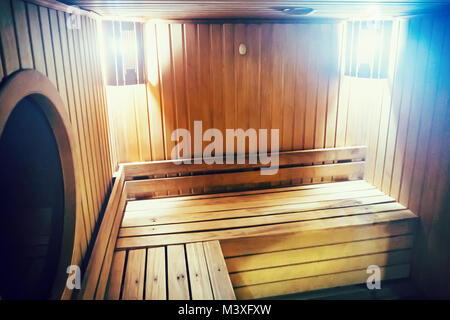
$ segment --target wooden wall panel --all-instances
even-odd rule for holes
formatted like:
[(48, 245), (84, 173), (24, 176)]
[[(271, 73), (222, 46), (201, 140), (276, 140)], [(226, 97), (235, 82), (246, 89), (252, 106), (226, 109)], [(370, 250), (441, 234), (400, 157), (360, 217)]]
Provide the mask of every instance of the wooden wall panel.
[[(435, 16), (425, 15), (401, 19), (394, 23), (393, 44), (389, 79), (344, 79), (345, 84), (342, 86), (340, 104), (348, 103), (345, 145), (359, 144), (368, 146), (368, 153), (366, 163), (365, 179), (407, 207), (420, 216), (421, 222), (415, 248), (414, 262), (412, 266), (412, 277), (423, 290), (432, 297), (450, 298), (450, 277), (449, 244), (450, 226), (448, 182), (449, 155), (450, 149), (449, 140), (449, 81), (448, 77), (449, 63), (450, 27), (448, 14)], [(343, 92), (344, 87), (349, 92)]]
[[(339, 52), (341, 24), (286, 24), (282, 23), (244, 24), (212, 23), (146, 23), (144, 33), (147, 76), (147, 105), (133, 106), (132, 100), (141, 99), (142, 90), (138, 92), (116, 86), (108, 88), (112, 108), (121, 110), (110, 115), (123, 125), (113, 130), (113, 138), (117, 147), (114, 156), (118, 162), (170, 159), (172, 149), (176, 143), (170, 140), (172, 131), (177, 128), (188, 128), (193, 135), (193, 122), (201, 119), (204, 131), (210, 128), (219, 128), (225, 135), (225, 128), (279, 129), (281, 151), (335, 146), (335, 135), (339, 78)], [(140, 154), (137, 148), (130, 148), (136, 141), (141, 141), (151, 153)], [(122, 127), (129, 117), (131, 126), (135, 126), (138, 120), (142, 124), (136, 132)], [(247, 45), (247, 54), (243, 56), (237, 52), (240, 43)], [(128, 137), (130, 147), (123, 146), (124, 135)], [(140, 113), (149, 115), (148, 121), (141, 117)], [(125, 90), (129, 90), (129, 96), (122, 95)], [(120, 94), (123, 98), (122, 103), (117, 101)], [(142, 125), (149, 126), (147, 131), (142, 129)], [(328, 118), (327, 109), (333, 115)]]
[(80, 28), (68, 28), (69, 13), (40, 5), (19, 0), (0, 1), (0, 26), (1, 58), (0, 77), (2, 81), (13, 72), (28, 68), (33, 68), (47, 76), (59, 91), (66, 106), (72, 124), (74, 143), (74, 152), (80, 166), (76, 173), (81, 181), (81, 217), (77, 217), (73, 260), (73, 264), (81, 265), (99, 218), (99, 214), (111, 185), (112, 173), (110, 158), (106, 99), (99, 60), (97, 42), (97, 19), (93, 16), (82, 14)]

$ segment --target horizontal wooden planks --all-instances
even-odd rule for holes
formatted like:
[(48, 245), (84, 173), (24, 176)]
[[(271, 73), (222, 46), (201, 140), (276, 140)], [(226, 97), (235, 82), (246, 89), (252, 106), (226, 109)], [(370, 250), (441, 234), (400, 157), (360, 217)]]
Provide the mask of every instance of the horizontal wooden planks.
[(316, 261), (305, 263), (287, 265), (232, 273), (231, 272), (230, 277), (234, 287), (241, 287), (265, 283), (281, 281), (300, 278), (311, 277), (326, 274), (331, 274), (348, 271), (364, 269), (371, 265), (384, 266), (388, 265), (407, 264), (411, 262), (411, 250), (399, 250), (386, 253), (375, 253), (363, 255), (347, 257), (336, 259)]
[(408, 249), (412, 247), (413, 239), (413, 235), (399, 235), (399, 236), (348, 242), (322, 246), (315, 246), (311, 247), (251, 255), (228, 258), (226, 261), (229, 272), (236, 272), (288, 265), (289, 264), (297, 264), (315, 261), (328, 260), (345, 257), (392, 251), (393, 250)]
[[(354, 284), (363, 283), (367, 280), (368, 275), (365, 269), (332, 274), (328, 274), (304, 278), (295, 279), (283, 281), (267, 283), (237, 288), (235, 291), (237, 299), (254, 299), (301, 292), (323, 289)], [(381, 280), (404, 278), (408, 277), (410, 273), (410, 264), (403, 264), (391, 266), (381, 267), (380, 266)]]
[(130, 199), (127, 203), (127, 210), (132, 212), (135, 205), (139, 206), (147, 201), (152, 201), (153, 204), (162, 204), (166, 203), (169, 205), (175, 205), (181, 201), (220, 198), (249, 195), (258, 194), (271, 194), (281, 192), (304, 190), (310, 190), (320, 188), (330, 188), (328, 187), (345, 188), (348, 186), (356, 186), (356, 184), (369, 185), (363, 180), (357, 180), (353, 181), (334, 182), (332, 186), (330, 183), (323, 183), (304, 185), (274, 187), (269, 189), (258, 189), (219, 193), (205, 194), (191, 195), (181, 195), (169, 197), (153, 199), (144, 199), (136, 201)]
[[(376, 197), (384, 196), (386, 200), (390, 199), (392, 202), (392, 198), (386, 196), (376, 189), (368, 189), (370, 190), (352, 191), (348, 191), (324, 194), (320, 194), (308, 196), (288, 197), (277, 199), (275, 196), (273, 200), (269, 195), (268, 197), (257, 199), (248, 199), (248, 201), (230, 201), (231, 200), (235, 200), (235, 198), (228, 199), (229, 201), (224, 204), (218, 203), (213, 203), (210, 205), (205, 204), (201, 205), (200, 202), (198, 207), (194, 206), (182, 206), (170, 208), (159, 208), (156, 206), (152, 209), (157, 211), (160, 216), (168, 215), (171, 216), (175, 216), (181, 214), (200, 214), (208, 212), (217, 212), (217, 214), (221, 214), (225, 211), (254, 209), (270, 207), (281, 207), (281, 212), (283, 212), (283, 207), (288, 205), (305, 204), (307, 209), (308, 207), (307, 203), (316, 203), (311, 205), (313, 210), (315, 206), (320, 208), (322, 202), (337, 200), (349, 200), (349, 204), (353, 200), (361, 198)], [(145, 217), (146, 213), (151, 215), (148, 210), (144, 210), (140, 211), (126, 212), (131, 217)], [(346, 202), (341, 202), (344, 207)], [(286, 208), (294, 209), (291, 206)], [(367, 202), (362, 199), (362, 203)], [(186, 216), (189, 220), (190, 215)]]
[(149, 199), (133, 201), (128, 201), (126, 209), (127, 214), (136, 215), (143, 213), (148, 214), (148, 210), (159, 209), (167, 210), (169, 209), (190, 210), (193, 206), (197, 212), (201, 212), (209, 206), (229, 204), (230, 202), (243, 204), (248, 207), (247, 202), (263, 203), (271, 200), (288, 199), (296, 199), (296, 201), (307, 202), (300, 200), (312, 196), (321, 196), (336, 197), (335, 192), (340, 194), (344, 192), (376, 190), (373, 186), (363, 181), (346, 182), (294, 187), (265, 189), (248, 191), (214, 194), (209, 197), (193, 196), (176, 197), (157, 199)]
[(413, 221), (415, 216), (407, 209), (366, 182), (354, 181), (355, 182), (332, 183), (296, 189), (287, 188), (280, 192), (273, 188), (272, 192), (254, 193), (247, 192), (217, 195), (211, 198), (185, 197), (182, 201), (176, 198), (170, 199), (141, 200), (129, 202), (119, 234), (118, 248), (126, 248), (135, 246), (184, 243), (200, 241), (233, 239), (240, 237), (259, 236), (259, 232), (270, 232), (277, 234), (326, 229), (346, 227), (345, 222), (357, 226), (386, 222), (393, 222), (404, 219)]
[(266, 253), (294, 249), (348, 242), (372, 239), (407, 234), (414, 234), (416, 227), (415, 221), (401, 221), (393, 223), (382, 223), (374, 225), (359, 226), (357, 227), (350, 226), (341, 228), (333, 231), (333, 237), (329, 237), (329, 230), (319, 230), (308, 232), (289, 233), (278, 235), (274, 235), (221, 240), (221, 244), (224, 256), (227, 258), (262, 253)]
[[(220, 157), (208, 159), (203, 159), (202, 164), (193, 164), (193, 160), (187, 160), (192, 164), (183, 163), (181, 164), (177, 161), (187, 161), (185, 160), (174, 160), (156, 161), (140, 163), (128, 163), (123, 164), (126, 180), (131, 180), (135, 177), (161, 175), (189, 173), (194, 172), (221, 171), (252, 168), (257, 167), (269, 167), (271, 164), (251, 164), (247, 162), (249, 157), (247, 154), (245, 164), (227, 164), (224, 158)], [(279, 153), (279, 166), (309, 164), (318, 162), (347, 160), (358, 160), (365, 159), (366, 147), (361, 146), (355, 147), (348, 147), (319, 149), (284, 152)], [(224, 164), (215, 163), (219, 161)]]
[[(296, 222), (301, 221), (309, 221), (319, 219), (348, 216), (356, 216), (356, 215), (400, 210), (402, 206), (394, 203), (386, 205), (372, 205), (356, 207), (341, 208), (313, 211), (315, 212), (302, 212), (282, 214), (272, 214), (265, 216), (234, 218), (229, 218), (224, 220), (201, 221), (193, 223), (180, 223), (168, 225), (132, 227), (124, 228), (120, 229), (119, 237), (130, 237), (148, 235), (155, 235), (181, 233), (198, 231), (223, 230), (234, 228), (243, 228), (255, 226), (271, 225)], [(278, 210), (275, 206), (274, 210)]]
[(304, 167), (296, 167), (280, 168), (276, 174), (272, 175), (263, 175), (258, 171), (250, 171), (231, 173), (226, 173), (192, 176), (185, 176), (173, 178), (155, 179), (142, 180), (126, 182), (128, 191), (130, 197), (142, 197), (151, 195), (156, 192), (167, 191), (177, 191), (183, 189), (190, 188), (194, 189), (208, 187), (214, 191), (225, 188), (229, 188), (233, 186), (237, 188), (248, 188), (244, 186), (250, 184), (279, 183), (289, 181), (293, 178), (300, 179), (307, 179), (325, 177), (338, 177), (352, 180), (357, 179), (362, 177), (364, 169), (364, 162), (351, 162), (349, 163), (312, 166)]
[(154, 246), (165, 244), (175, 244), (201, 241), (220, 240), (246, 237), (251, 236), (271, 235), (295, 232), (303, 232), (324, 229), (334, 229), (349, 226), (357, 226), (371, 224), (377, 224), (387, 222), (394, 222), (398, 220), (416, 220), (418, 217), (408, 210), (402, 210), (398, 211), (386, 212), (345, 217), (340, 217), (308, 221), (304, 221), (274, 225), (260, 226), (212, 231), (161, 235), (118, 238), (116, 247), (119, 249)]

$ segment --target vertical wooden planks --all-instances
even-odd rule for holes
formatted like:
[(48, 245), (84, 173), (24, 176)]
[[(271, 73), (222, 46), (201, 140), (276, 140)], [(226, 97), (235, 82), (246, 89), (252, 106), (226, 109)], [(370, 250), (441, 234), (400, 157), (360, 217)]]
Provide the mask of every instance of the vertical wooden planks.
[(87, 31), (88, 32), (87, 18), (84, 15), (81, 19), (81, 27), (79, 31), (79, 40), (81, 51), (81, 55), (85, 61), (83, 71), (85, 86), (86, 118), (89, 131), (89, 136), (91, 145), (92, 159), (92, 165), (94, 174), (92, 178), (92, 182), (95, 187), (96, 207), (97, 209), (94, 213), (94, 222), (97, 218), (102, 204), (102, 188), (100, 183), (101, 175), (100, 169), (101, 165), (100, 158), (100, 150), (98, 146), (98, 136), (97, 125), (95, 122), (95, 113), (97, 109), (91, 72), (92, 72), (91, 62), (89, 52), (89, 47)]
[[(213, 113), (212, 126), (218, 129), (224, 133), (226, 128), (225, 123), (225, 119), (227, 111), (226, 107), (224, 105), (224, 74), (230, 71), (224, 68), (223, 35), (224, 32), (222, 24), (212, 24), (210, 30), (211, 51), (213, 59), (211, 59), (211, 79), (212, 85), (211, 106), (214, 110)], [(223, 150), (225, 150), (225, 144), (223, 143)]]
[(49, 13), (49, 25), (51, 30), (52, 38), (53, 55), (54, 59), (55, 67), (55, 73), (57, 81), (57, 86), (66, 107), (67, 109), (68, 101), (66, 83), (66, 79), (65, 70), (63, 64), (61, 46), (61, 41), (60, 36), (59, 25), (56, 11), (50, 8)]
[(121, 250), (123, 251), (118, 251), (114, 253), (106, 292), (105, 299), (110, 300), (119, 300), (122, 286), (123, 275), (124, 271), (126, 256), (126, 250)]
[[(260, 63), (261, 67), (260, 74), (260, 125), (262, 129), (266, 129), (269, 131), (272, 127), (272, 106), (274, 102), (272, 98), (273, 92), (273, 65), (274, 61), (273, 56), (276, 48), (274, 44), (274, 30), (272, 24), (265, 24), (261, 26), (261, 50)], [(268, 133), (267, 150), (271, 150), (271, 137)], [(234, 127), (234, 123), (230, 123), (231, 126), (227, 128)], [(261, 151), (265, 151), (259, 145), (258, 147)]]
[(434, 54), (431, 50), (442, 51), (433, 47), (433, 40), (442, 33), (441, 28), (436, 28), (434, 23), (429, 20), (422, 25), (421, 39), (419, 41), (417, 53), (424, 62), (417, 67), (412, 96), (410, 116), (408, 120), (408, 128), (404, 152), (401, 179), (394, 184), (391, 193), (403, 204), (408, 205), (408, 200), (412, 177), (412, 173), (415, 161), (415, 154), (417, 146), (419, 130), (422, 124), (422, 118), (429, 119), (428, 113), (432, 114), (431, 108), (430, 112), (426, 112), (423, 103), (425, 96), (425, 92), (424, 83), (430, 83), (435, 75), (432, 64)]
[[(434, 51), (430, 56), (429, 67), (425, 89), (424, 98), (422, 103), (423, 113), (421, 116), (422, 121), (418, 139), (417, 149), (416, 149), (414, 169), (412, 174), (409, 195), (403, 187), (401, 196), (404, 201), (408, 200), (408, 204), (413, 212), (419, 212), (420, 202), (423, 193), (424, 182), (426, 178), (426, 169), (428, 165), (428, 155), (431, 145), (431, 133), (435, 125), (438, 118), (434, 113), (439, 112), (442, 116), (441, 110), (436, 108), (438, 105), (437, 94), (442, 86), (445, 76), (439, 72), (439, 66), (445, 65), (445, 57), (449, 50), (449, 42), (445, 43), (445, 30), (438, 29), (440, 34), (433, 33), (433, 38), (432, 47)], [(426, 102), (433, 101), (433, 110), (427, 109)], [(434, 24), (439, 28), (442, 24), (442, 19), (439, 23)], [(447, 35), (449, 28), (447, 23)]]
[[(419, 22), (418, 29), (412, 29), (413, 37), (410, 41), (411, 43), (411, 50), (417, 54), (423, 62), (419, 64), (414, 64), (415, 57), (409, 53), (405, 61), (407, 68), (405, 72), (406, 76), (403, 87), (400, 117), (397, 130), (397, 139), (394, 154), (394, 162), (392, 172), (390, 194), (399, 199), (400, 186), (405, 162), (405, 153), (407, 142), (413, 140), (413, 135), (410, 131), (414, 121), (414, 108), (419, 100), (420, 100), (418, 90), (414, 83), (414, 79), (418, 78), (423, 79), (423, 72), (427, 63), (427, 52), (426, 47), (428, 44), (428, 33), (431, 27), (431, 21), (427, 19)], [(420, 81), (418, 86), (422, 86), (422, 81)]]
[(30, 31), (31, 46), (33, 51), (34, 63), (34, 68), (43, 74), (46, 74), (46, 66), (43, 47), (42, 38), (40, 30), (40, 25), (38, 9), (36, 5), (30, 3), (26, 3), (26, 7), (30, 26), (29, 32)]
[(122, 296), (122, 300), (142, 300), (144, 296), (144, 285), (145, 273), (146, 253), (146, 249), (136, 249), (134, 250), (129, 250), (127, 258), (127, 267), (125, 273)]
[(316, 102), (315, 127), (314, 134), (314, 148), (318, 149), (325, 147), (325, 136), (327, 116), (327, 103), (328, 81), (329, 67), (328, 62), (329, 58), (328, 55), (330, 50), (323, 43), (331, 43), (332, 30), (330, 25), (322, 24), (319, 28), (317, 36), (319, 44), (317, 50), (316, 56), (317, 60), (317, 68), (318, 78)]
[(190, 287), (192, 294), (192, 300), (213, 300), (213, 295), (211, 287), (209, 274), (203, 246), (203, 243), (199, 242), (197, 243), (190, 243), (186, 244), (186, 254), (189, 272)]
[(41, 26), (42, 34), (42, 38), (44, 53), (45, 61), (47, 69), (47, 76), (58, 89), (59, 91), (58, 84), (53, 49), (51, 27), (50, 29), (49, 13), (49, 9), (44, 7), (39, 7), (39, 19)]
[(167, 260), (168, 296), (169, 300), (189, 300), (190, 298), (187, 270), (186, 269), (185, 250), (184, 245), (171, 245), (167, 247)]
[(10, 1), (0, 1), (0, 39), (2, 51), (2, 56), (3, 72), (5, 75), (9, 75), (13, 72), (19, 69), (20, 65), (19, 62), (18, 49), (16, 43), (16, 37), (14, 28), (14, 24), (13, 13)]
[(186, 104), (186, 96), (187, 94), (185, 86), (185, 66), (184, 37), (183, 24), (174, 24), (171, 28), (171, 44), (173, 60), (173, 79), (176, 120), (175, 128), (181, 128), (188, 129), (189, 121), (188, 112)]
[(211, 284), (215, 300), (236, 300), (233, 288), (228, 272), (227, 268), (220, 245), (219, 241), (209, 241), (207, 242), (203, 242), (203, 245), (208, 266), (208, 269), (210, 274)]
[[(145, 135), (145, 124), (140, 126), (136, 134), (140, 145), (151, 144), (152, 159), (159, 157), (169, 158), (175, 143), (171, 141), (171, 134), (175, 128), (187, 128), (193, 136), (193, 121), (202, 120), (203, 130), (214, 127), (225, 133), (224, 128), (280, 129), (280, 148), (286, 150), (331, 146), (335, 146), (336, 136), (341, 130), (336, 128), (338, 119), (343, 120), (345, 135), (347, 115), (340, 110), (346, 106), (338, 104), (340, 46), (342, 25), (326, 24), (321, 25), (309, 24), (193, 23), (164, 23), (152, 22), (145, 24), (147, 84), (147, 97), (150, 140), (141, 140)], [(118, 158), (138, 159), (134, 154), (141, 151), (118, 146), (118, 153), (131, 153)], [(241, 56), (237, 50), (240, 44), (246, 44), (247, 53)], [(124, 116), (132, 114), (132, 110), (122, 110)], [(330, 43), (332, 48), (323, 46), (322, 42)], [(345, 144), (345, 137), (336, 144)], [(131, 99), (137, 99), (141, 94), (136, 94)], [(203, 148), (209, 143), (204, 141)]]
[(165, 158), (170, 160), (170, 154), (175, 143), (171, 141), (171, 136), (172, 132), (175, 128), (176, 118), (173, 98), (172, 65), (172, 61), (170, 39), (170, 24), (158, 24), (156, 27), (156, 34), (158, 53), (158, 61), (160, 82), (161, 94), (161, 104), (163, 124), (163, 130), (165, 138), (164, 142), (165, 144)]
[[(200, 102), (199, 97), (200, 88), (199, 79), (199, 58), (197, 53), (198, 47), (198, 39), (197, 24), (192, 23), (188, 23), (184, 25), (184, 43), (185, 59), (186, 77), (185, 81), (186, 85), (186, 102), (188, 110), (188, 117), (189, 119), (188, 128), (192, 134), (193, 133), (194, 121), (202, 119)], [(195, 155), (193, 147), (191, 147), (191, 155)]]
[[(280, 41), (283, 39), (283, 25), (279, 24), (272, 24), (273, 32), (273, 40), (272, 44), (274, 47), (273, 56), (271, 56), (272, 62), (272, 79), (271, 88), (272, 92), (271, 99), (271, 126), (270, 128), (279, 130), (280, 140), (283, 133), (283, 125), (282, 121), (283, 109), (284, 105), (280, 103), (280, 97), (282, 97), (283, 84), (282, 80), (284, 71), (282, 65), (283, 64), (282, 57), (280, 53), (277, 48), (282, 48), (284, 44)], [(280, 143), (280, 150), (282, 150), (282, 146)], [(265, 46), (262, 50), (266, 50)]]
[(284, 44), (282, 48), (283, 52), (279, 52), (283, 55), (283, 71), (282, 88), (283, 90), (281, 98), (281, 102), (283, 105), (283, 122), (282, 131), (280, 136), (281, 140), (281, 150), (293, 150), (294, 122), (295, 107), (296, 73), (295, 75), (297, 61), (296, 57), (298, 41), (296, 41), (296, 25), (287, 25), (284, 34), (283, 42)]
[(305, 122), (304, 145), (304, 149), (313, 149), (314, 147), (316, 116), (317, 97), (318, 75), (318, 68), (317, 53), (320, 48), (319, 37), (319, 25), (312, 25), (308, 30), (308, 35), (311, 40), (311, 45), (308, 57), (307, 63), (308, 67), (307, 80), (306, 88), (307, 86), (306, 105)]
[(234, 53), (236, 49), (234, 43), (234, 32), (235, 24), (223, 24), (222, 27), (222, 39), (221, 37), (223, 54), (223, 103), (222, 103), (224, 118), (224, 124), (225, 128), (236, 128), (236, 92), (235, 88), (236, 84), (235, 72), (235, 64)]
[[(396, 75), (395, 86), (392, 91), (391, 106), (391, 115), (389, 121), (389, 126), (387, 138), (383, 174), (383, 179), (381, 189), (384, 193), (389, 193), (391, 188), (392, 175), (394, 162), (394, 155), (396, 146), (397, 132), (398, 132), (400, 115), (402, 111), (401, 109), (402, 93), (407, 65), (403, 56), (408, 54), (404, 52), (410, 52), (415, 51), (415, 45), (410, 41), (414, 34), (417, 31), (419, 19), (413, 20), (408, 22), (407, 45), (405, 51), (398, 54), (404, 54), (398, 58), (402, 61), (398, 64), (398, 70)], [(409, 108), (409, 104), (405, 107)]]
[[(246, 81), (248, 84), (248, 95), (247, 99), (248, 109), (248, 127), (257, 130), (261, 127), (261, 104), (260, 100), (261, 94), (260, 90), (261, 86), (261, 29), (260, 25), (254, 24), (250, 24), (246, 26), (246, 30), (247, 56), (245, 76)], [(256, 153), (259, 146), (250, 146), (249, 151), (251, 153)]]
[(145, 300), (167, 300), (166, 273), (166, 251), (165, 247), (157, 247), (153, 248), (147, 248), (147, 267), (145, 292)]
[(12, 0), (12, 7), (14, 14), (15, 27), (16, 31), (18, 48), (20, 61), (20, 65), (22, 69), (33, 68), (33, 58), (31, 48), (30, 36), (25, 3), (17, 0)]

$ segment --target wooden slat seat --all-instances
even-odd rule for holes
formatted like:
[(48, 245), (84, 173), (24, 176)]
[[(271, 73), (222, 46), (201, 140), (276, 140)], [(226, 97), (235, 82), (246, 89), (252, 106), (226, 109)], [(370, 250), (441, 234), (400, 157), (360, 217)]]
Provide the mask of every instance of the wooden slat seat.
[(118, 251), (165, 245), (189, 244), (201, 241), (220, 241), (236, 296), (241, 299), (258, 298), (363, 282), (367, 279), (366, 267), (373, 264), (379, 265), (383, 279), (408, 277), (415, 225), (417, 218), (411, 211), (363, 180), (352, 181), (207, 195), (128, 201), (116, 246)]
[(364, 181), (353, 181), (264, 190), (262, 193), (251, 193), (217, 194), (213, 197), (189, 199), (192, 197), (129, 201), (126, 208), (116, 247), (118, 249), (134, 248), (201, 241), (233, 239), (237, 238), (336, 228), (342, 225), (362, 225), (386, 222), (401, 219), (416, 219), (415, 215), (394, 200)]

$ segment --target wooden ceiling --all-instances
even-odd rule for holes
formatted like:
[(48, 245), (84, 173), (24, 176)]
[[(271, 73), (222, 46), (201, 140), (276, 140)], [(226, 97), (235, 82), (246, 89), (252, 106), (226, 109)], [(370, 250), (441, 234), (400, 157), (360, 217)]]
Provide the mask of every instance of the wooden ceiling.
[[(291, 19), (340, 18), (408, 15), (433, 11), (439, 11), (448, 4), (448, 0), (343, 0), (301, 0), (293, 1), (273, 0), (269, 1), (265, 0), (160, 0), (153, 1), (147, 0), (58, 0), (66, 4), (79, 6), (83, 9), (93, 11), (103, 16), (126, 17), (138, 17), (146, 19), (240, 19), (244, 18), (267, 19)], [(314, 9), (314, 12), (306, 16), (297, 16), (284, 12), (282, 9), (304, 7)]]

